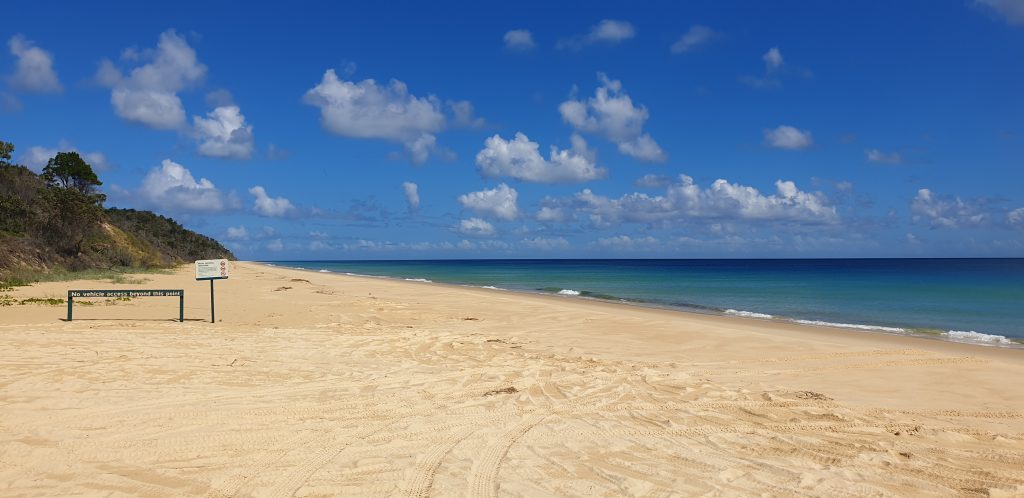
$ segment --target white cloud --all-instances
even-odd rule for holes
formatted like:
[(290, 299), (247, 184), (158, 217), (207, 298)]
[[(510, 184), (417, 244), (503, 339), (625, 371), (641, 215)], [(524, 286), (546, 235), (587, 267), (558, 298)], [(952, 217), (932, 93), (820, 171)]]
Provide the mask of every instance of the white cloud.
[(207, 105), (214, 108), (228, 106), (236, 105), (233, 96), (230, 91), (223, 89), (219, 89), (208, 92), (205, 96), (204, 99)]
[(226, 232), (225, 238), (229, 240), (246, 240), (250, 237), (248, 231), (245, 226), (240, 226), (236, 227), (227, 227)]
[(497, 232), (492, 224), (482, 219), (473, 217), (473, 218), (460, 220), (460, 223), (457, 229), (462, 234), (474, 236), (493, 236)]
[(633, 193), (614, 199), (595, 194), (589, 189), (585, 189), (563, 204), (575, 208), (579, 213), (588, 215), (591, 225), (603, 227), (624, 223), (649, 223), (667, 221), (680, 222), (697, 219), (794, 222), (805, 224), (833, 224), (839, 221), (836, 209), (823, 194), (800, 191), (792, 181), (775, 181), (776, 194), (763, 195), (755, 188), (718, 179), (705, 189), (695, 184), (691, 177), (681, 175), (678, 182), (669, 186), (664, 195), (652, 196), (642, 193)]
[(525, 181), (542, 183), (581, 182), (602, 178), (607, 174), (607, 170), (596, 166), (594, 153), (588, 149), (585, 141), (577, 135), (572, 136), (572, 149), (560, 150), (556, 146), (551, 147), (549, 160), (545, 160), (539, 153), (539, 144), (531, 141), (525, 134), (517, 132), (513, 140), (504, 140), (497, 134), (485, 140), (485, 148), (476, 155), (476, 163), (482, 175), (486, 177), (495, 177), (506, 176)]
[(403, 182), (402, 186), (407, 202), (409, 212), (415, 212), (419, 210), (420, 206), (420, 199), (418, 191), (418, 184), (411, 182)]
[(333, 133), (350, 138), (381, 139), (402, 143), (412, 157), (413, 162), (422, 163), (437, 144), (435, 134), (444, 129), (446, 122), (439, 100), (435, 96), (419, 97), (411, 95), (403, 82), (393, 79), (387, 86), (379, 85), (371, 78), (358, 83), (340, 80), (332, 68), (326, 71), (320, 83), (306, 92), (303, 101), (320, 109), (323, 127)]
[(516, 51), (527, 51), (536, 47), (536, 44), (533, 39), (532, 34), (529, 30), (523, 29), (518, 29), (514, 30), (511, 30), (505, 33), (504, 38), (505, 48)]
[(671, 53), (676, 54), (684, 53), (695, 49), (711, 41), (717, 35), (710, 27), (699, 25), (692, 25), (686, 33), (681, 36), (670, 48)]
[(1024, 208), (1019, 208), (1009, 212), (1007, 215), (1007, 219), (1010, 224), (1016, 226), (1024, 226)]
[(274, 198), (270, 197), (262, 186), (255, 186), (249, 189), (249, 193), (255, 197), (253, 209), (259, 215), (270, 217), (284, 217), (295, 213), (297, 210), (288, 199), (281, 197)]
[(609, 79), (604, 73), (598, 73), (598, 78), (602, 85), (596, 89), (595, 96), (583, 101), (572, 98), (560, 104), (559, 109), (562, 119), (579, 131), (600, 134), (618, 145), (620, 152), (645, 161), (662, 161), (666, 159), (666, 155), (650, 135), (643, 132), (643, 126), (649, 116), (647, 108), (643, 106), (635, 107), (630, 97), (624, 92), (620, 81)]
[(216, 108), (208, 113), (206, 119), (199, 116), (193, 116), (195, 132), (200, 143), (198, 151), (203, 156), (233, 159), (250, 159), (253, 149), (253, 141), (252, 126), (246, 123), (245, 117), (237, 105), (228, 105)]
[(814, 143), (810, 132), (806, 130), (800, 130), (792, 126), (782, 125), (772, 129), (766, 129), (763, 131), (765, 143), (771, 147), (792, 150), (798, 150), (808, 148)]
[(542, 206), (538, 211), (535, 217), (537, 221), (546, 223), (555, 222), (563, 222), (567, 217), (564, 209), (555, 207)]
[(105, 87), (112, 87), (116, 85), (121, 81), (123, 77), (119, 69), (108, 59), (104, 59), (100, 61), (98, 69), (93, 79), (96, 84)]
[(761, 56), (765, 64), (767, 73), (773, 72), (779, 69), (784, 63), (783, 56), (777, 47), (773, 47)]
[(1012, 25), (1024, 25), (1024, 2), (1017, 0), (975, 0), (976, 4), (983, 5), (995, 10), (996, 12), (1005, 17), (1007, 22)]
[(42, 93), (57, 93), (63, 90), (53, 66), (53, 58), (52, 54), (34, 45), (34, 43), (20, 35), (14, 35), (8, 42), (10, 53), (17, 59), (15, 73), (6, 79), (12, 88), (24, 91)]
[(498, 187), (469, 193), (459, 196), (458, 200), (463, 206), (480, 214), (489, 215), (502, 220), (515, 220), (519, 215), (517, 202), (518, 192), (502, 182)]
[[(755, 88), (771, 88), (781, 86), (781, 82), (778, 76), (785, 64), (783, 56), (777, 47), (773, 47), (761, 56), (765, 66), (765, 72), (763, 76), (742, 76), (738, 79), (743, 83)], [(810, 76), (811, 72), (805, 69), (798, 72), (806, 76)]]
[(648, 174), (639, 178), (634, 182), (634, 186), (642, 188), (663, 188), (671, 184), (672, 180), (670, 177), (663, 175)]
[(271, 241), (266, 244), (266, 248), (271, 251), (278, 252), (282, 251), (285, 247), (281, 239), (276, 239)]
[(520, 240), (520, 245), (526, 248), (531, 249), (544, 251), (561, 250), (567, 249), (571, 246), (566, 239), (562, 237), (544, 238), (546, 237), (537, 237), (533, 238)]
[(169, 211), (219, 212), (231, 208), (238, 207), (238, 201), (231, 196), (226, 196), (209, 180), (202, 178), (196, 181), (189, 170), (183, 166), (168, 159), (164, 159), (160, 166), (151, 170), (144, 179), (139, 194), (144, 201)]
[(602, 247), (620, 250), (635, 250), (655, 248), (659, 245), (659, 240), (651, 236), (641, 237), (631, 237), (627, 235), (619, 235), (614, 237), (602, 238), (597, 241), (598, 245)]
[(157, 129), (180, 129), (185, 123), (185, 111), (177, 92), (199, 82), (206, 74), (207, 67), (199, 62), (194, 51), (185, 39), (171, 29), (161, 34), (155, 51), (145, 51), (141, 57), (149, 56), (150, 62), (132, 69), (125, 78), (109, 61), (103, 61), (96, 76), (97, 81), (112, 87), (111, 100), (117, 115), (126, 120), (139, 123)]
[(593, 44), (602, 44), (613, 45), (634, 37), (636, 33), (634, 26), (630, 23), (626, 21), (606, 19), (591, 27), (590, 31), (585, 35), (560, 40), (556, 46), (559, 49), (567, 49), (578, 50)]
[(988, 214), (980, 201), (970, 199), (966, 200), (956, 197), (938, 195), (926, 188), (921, 188), (910, 204), (913, 222), (927, 221), (934, 228), (946, 228), (979, 227), (986, 225), (990, 220)]
[(472, 128), (479, 128), (485, 125), (485, 120), (475, 116), (474, 108), (471, 102), (466, 100), (460, 101), (450, 101), (446, 104), (452, 113), (454, 126)]
[(112, 166), (109, 162), (104, 154), (100, 152), (86, 152), (80, 151), (71, 144), (63, 140), (58, 143), (57, 148), (48, 148), (40, 146), (36, 146), (30, 147), (26, 153), (21, 156), (20, 162), (37, 173), (41, 172), (49, 160), (59, 152), (78, 152), (80, 156), (98, 172), (110, 170)]
[(886, 153), (876, 149), (869, 149), (864, 151), (868, 162), (897, 165), (902, 163), (902, 155), (898, 152)]

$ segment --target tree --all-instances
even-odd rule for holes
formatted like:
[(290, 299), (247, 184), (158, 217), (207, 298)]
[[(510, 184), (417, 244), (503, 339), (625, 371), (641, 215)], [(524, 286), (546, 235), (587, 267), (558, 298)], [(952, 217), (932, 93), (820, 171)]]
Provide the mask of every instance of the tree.
[(9, 165), (14, 150), (14, 146), (12, 143), (4, 141), (0, 141), (0, 164), (5, 165)]
[(95, 187), (102, 184), (90, 165), (82, 159), (78, 152), (60, 152), (50, 159), (42, 171), (42, 176), (49, 186), (76, 190), (80, 193), (88, 195), (93, 193)]

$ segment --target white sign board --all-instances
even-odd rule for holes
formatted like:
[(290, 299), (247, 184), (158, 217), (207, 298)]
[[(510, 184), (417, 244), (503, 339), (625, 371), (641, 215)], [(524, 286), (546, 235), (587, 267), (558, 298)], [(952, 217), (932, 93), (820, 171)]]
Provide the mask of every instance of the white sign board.
[(196, 280), (207, 279), (224, 279), (228, 278), (228, 260), (224, 259), (219, 259), (215, 260), (195, 260)]

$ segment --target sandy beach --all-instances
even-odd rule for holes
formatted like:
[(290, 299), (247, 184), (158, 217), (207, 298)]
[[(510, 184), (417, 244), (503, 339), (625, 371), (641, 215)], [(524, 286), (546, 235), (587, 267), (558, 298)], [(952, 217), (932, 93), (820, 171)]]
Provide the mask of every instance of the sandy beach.
[(185, 289), (185, 323), (177, 322), (178, 298), (142, 298), (75, 306), (75, 320), (66, 323), (64, 306), (21, 304), (0, 308), (0, 495), (5, 496), (661, 496), (1024, 496), (1024, 351), (740, 318), (699, 315), (572, 298), (302, 271), (236, 262), (230, 279), (217, 282), (217, 323), (209, 323), (209, 284), (193, 280), (191, 266), (169, 274), (140, 275), (146, 283), (127, 285), (88, 281), (44, 283), (7, 292), (15, 298), (66, 296), (67, 289)]

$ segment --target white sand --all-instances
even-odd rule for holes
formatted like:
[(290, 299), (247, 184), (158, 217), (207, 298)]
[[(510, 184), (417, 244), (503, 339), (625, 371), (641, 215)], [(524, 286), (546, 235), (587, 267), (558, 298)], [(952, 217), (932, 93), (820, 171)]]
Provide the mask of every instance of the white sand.
[(68, 288), (186, 288), (186, 323), (177, 323), (177, 298), (142, 298), (108, 305), (76, 306), (74, 322), (63, 322), (66, 307), (25, 305), (0, 308), (0, 496), (116, 495), (301, 496), (887, 496), (1024, 495), (1024, 351), (725, 317), (704, 316), (549, 296), (297, 271), (239, 263), (230, 280), (217, 282), (218, 324), (209, 324), (208, 283), (192, 281), (190, 268), (173, 275), (149, 275), (146, 284), (118, 285), (100, 282), (49, 283), (14, 290), (16, 297), (64, 296)]

